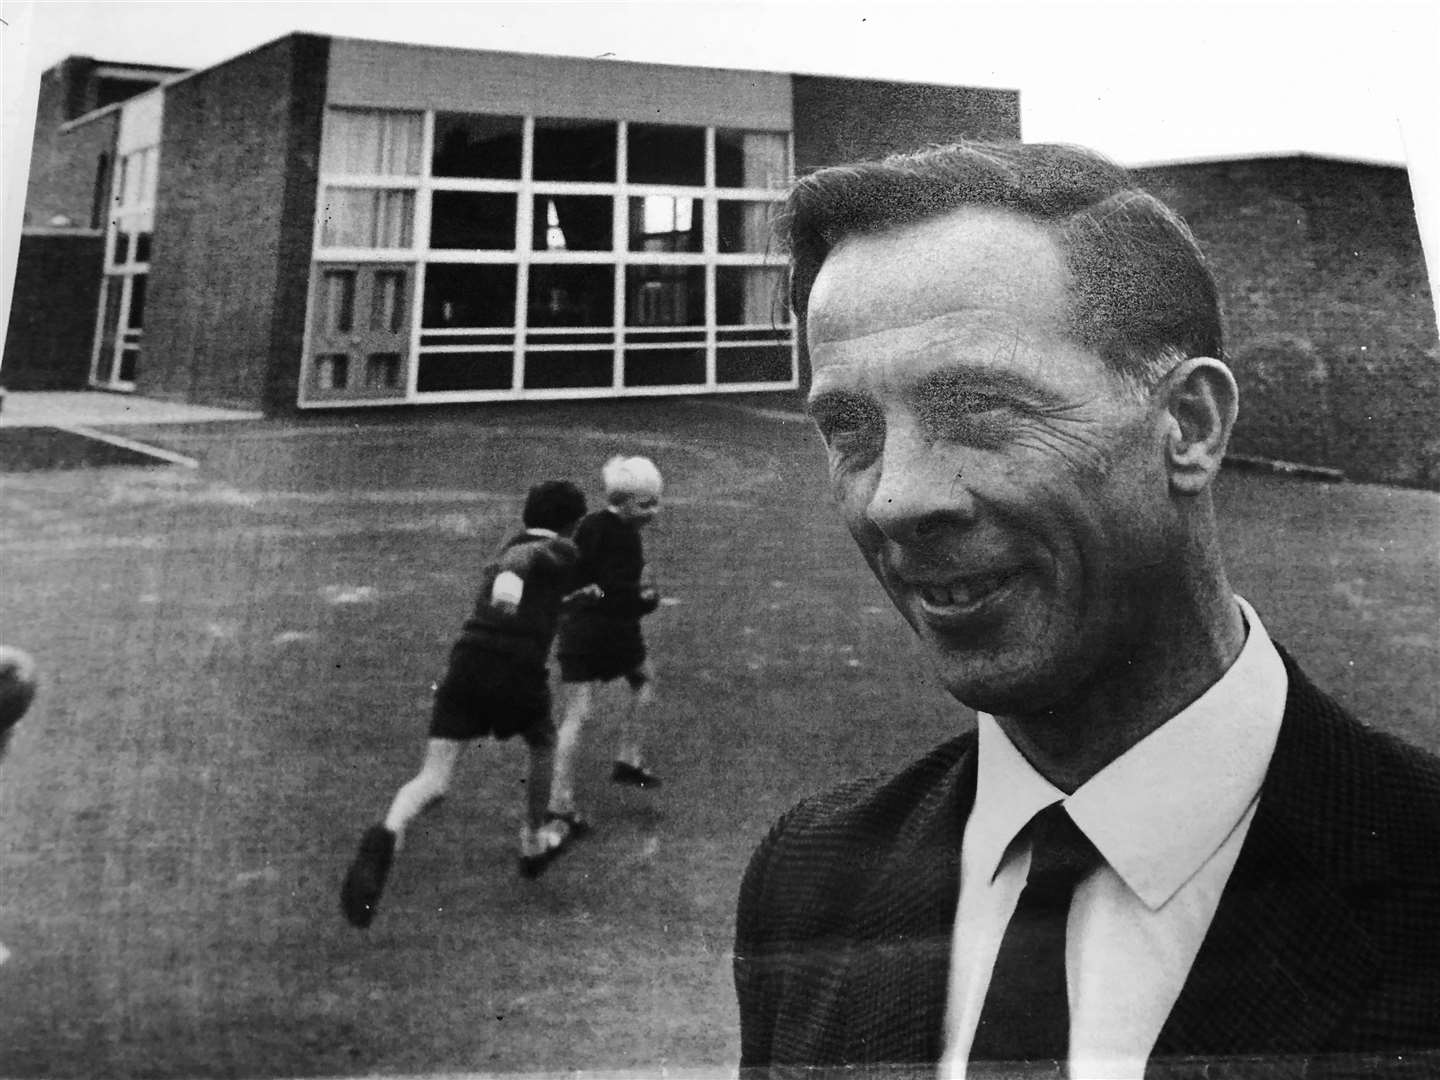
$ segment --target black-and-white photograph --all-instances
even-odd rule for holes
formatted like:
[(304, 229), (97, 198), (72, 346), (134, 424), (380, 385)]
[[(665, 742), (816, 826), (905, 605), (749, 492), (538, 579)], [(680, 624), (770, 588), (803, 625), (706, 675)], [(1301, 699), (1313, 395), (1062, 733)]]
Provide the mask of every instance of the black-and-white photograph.
[(899, 1080), (1440, 1076), (1440, 345), (1432, 268), (1440, 265), (1440, 7), (1405, 3), (809, 2), (798, 0), (331, 2), (3, 0), (3, 354), (0, 358), (0, 1077), (12, 1080), (369, 1078)]

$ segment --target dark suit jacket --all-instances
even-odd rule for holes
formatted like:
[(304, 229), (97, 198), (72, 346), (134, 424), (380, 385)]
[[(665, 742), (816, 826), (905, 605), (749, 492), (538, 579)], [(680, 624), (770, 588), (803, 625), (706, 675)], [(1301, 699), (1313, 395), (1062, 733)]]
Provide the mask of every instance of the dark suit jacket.
[[(1249, 833), (1206, 938), (1151, 1056), (1148, 1075), (1290, 1075), (1440, 1074), (1440, 948), (1440, 760), (1362, 726), (1310, 683), (1286, 655), (1290, 687), (1278, 741)], [(976, 788), (974, 732), (944, 744), (896, 776), (850, 784), (802, 802), (779, 821), (752, 857), (740, 891), (735, 958), (742, 1036), (742, 1070), (813, 1076), (807, 1066), (889, 1065), (877, 1073), (931, 1075), (942, 1050), (951, 940), (958, 898), (960, 841)]]

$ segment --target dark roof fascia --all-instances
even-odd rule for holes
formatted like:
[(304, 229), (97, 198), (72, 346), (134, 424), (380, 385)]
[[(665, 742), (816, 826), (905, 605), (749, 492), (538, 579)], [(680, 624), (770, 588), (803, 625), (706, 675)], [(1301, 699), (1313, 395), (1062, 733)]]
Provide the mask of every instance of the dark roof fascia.
[(1133, 171), (1219, 164), (1251, 162), (1307, 160), (1337, 164), (1402, 169), (1407, 169), (1406, 163), (1387, 159), (1298, 151), (1278, 151), (1238, 154), (1201, 155), (1128, 164), (1125, 167)]
[(117, 102), (95, 110), (61, 124), (58, 129), (63, 133), (108, 114), (150, 93), (162, 92), (191, 79), (222, 67), (290, 39), (306, 37), (319, 38), (329, 38), (330, 36), (301, 31), (296, 31), (270, 40), (248, 50), (207, 66), (193, 69), (180, 68), (176, 69), (180, 74), (160, 82), (156, 86), (122, 102)]

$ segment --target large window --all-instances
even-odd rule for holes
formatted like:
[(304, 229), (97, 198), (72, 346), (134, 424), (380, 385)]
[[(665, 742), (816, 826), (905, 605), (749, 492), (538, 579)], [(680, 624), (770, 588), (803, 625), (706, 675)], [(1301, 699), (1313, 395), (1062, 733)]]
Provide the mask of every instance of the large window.
[(337, 108), (326, 113), (312, 306), (306, 401), (390, 396), (395, 400), (733, 389), (795, 385), (793, 327), (781, 298), (783, 261), (770, 236), (789, 171), (790, 138), (785, 132), (584, 118)]

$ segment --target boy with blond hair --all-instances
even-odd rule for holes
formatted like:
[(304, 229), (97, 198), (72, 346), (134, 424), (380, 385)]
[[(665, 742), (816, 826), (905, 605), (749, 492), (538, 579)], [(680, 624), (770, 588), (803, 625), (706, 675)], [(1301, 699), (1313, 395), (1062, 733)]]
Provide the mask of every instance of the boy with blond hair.
[(560, 841), (583, 834), (589, 826), (576, 810), (574, 768), (582, 729), (594, 711), (596, 693), (603, 684), (623, 677), (630, 692), (611, 773), (613, 782), (645, 789), (658, 787), (662, 780), (646, 764), (642, 752), (643, 717), (654, 698), (654, 675), (639, 622), (659, 606), (658, 592), (647, 584), (641, 530), (658, 514), (663, 488), (661, 473), (649, 458), (619, 456), (609, 459), (602, 470), (607, 506), (584, 517), (574, 533), (579, 555), (575, 581), (581, 602), (567, 612), (561, 621), (557, 649), (562, 681), (567, 687), (567, 699), (555, 749), (555, 770), (550, 799), (550, 820)]

